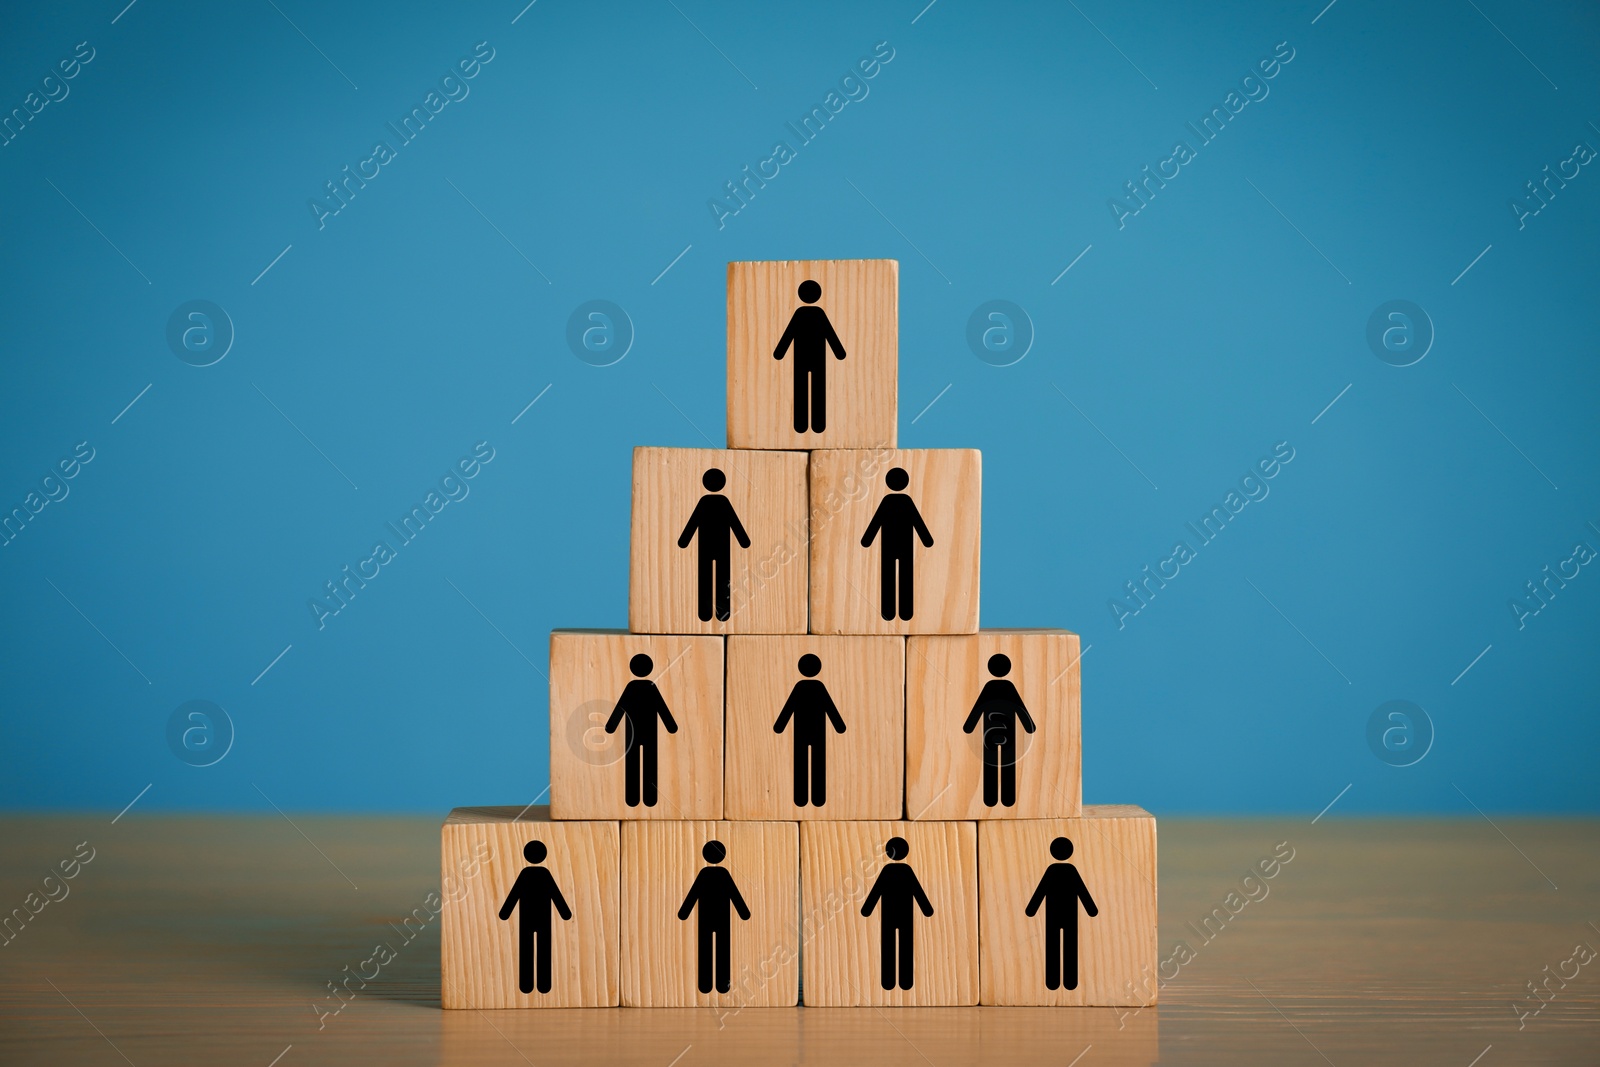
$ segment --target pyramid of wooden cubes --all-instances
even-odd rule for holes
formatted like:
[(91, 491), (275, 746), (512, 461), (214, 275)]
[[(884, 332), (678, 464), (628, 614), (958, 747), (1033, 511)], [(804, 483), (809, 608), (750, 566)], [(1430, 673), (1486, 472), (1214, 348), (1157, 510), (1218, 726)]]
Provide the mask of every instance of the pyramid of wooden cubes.
[(550, 806), (455, 809), (442, 829), (442, 1003), (448, 1008), (631, 1006), (1148, 1005), (1156, 998), (1156, 822), (1138, 807), (1081, 804), (1080, 638), (1068, 630), (979, 628), (981, 453), (973, 450), (897, 448), (898, 265), (894, 260), (730, 263), (727, 274), (728, 449), (637, 447), (633, 457), (628, 630), (558, 630), (550, 635)]

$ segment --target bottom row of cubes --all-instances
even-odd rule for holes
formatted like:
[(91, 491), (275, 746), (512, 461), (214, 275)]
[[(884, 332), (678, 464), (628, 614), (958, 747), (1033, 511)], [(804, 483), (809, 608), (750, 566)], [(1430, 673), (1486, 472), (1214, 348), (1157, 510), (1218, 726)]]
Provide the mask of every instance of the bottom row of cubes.
[(444, 1008), (605, 1007), (936, 1005), (1149, 1005), (1156, 999), (1156, 831), (1154, 818), (1136, 806), (1088, 806), (1080, 818), (976, 822), (552, 822), (546, 808), (458, 808), (442, 830), (441, 998)]

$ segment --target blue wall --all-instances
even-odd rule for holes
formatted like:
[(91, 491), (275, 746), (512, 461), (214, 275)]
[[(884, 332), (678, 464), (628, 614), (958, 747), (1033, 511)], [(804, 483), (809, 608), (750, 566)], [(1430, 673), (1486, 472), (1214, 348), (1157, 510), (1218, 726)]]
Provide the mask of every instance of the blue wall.
[[(1600, 18), (1589, 5), (1335, 3), (991, 5), (674, 3), (483, 5), (249, 3), (222, 7), (110, 1), (13, 10), (0, 37), (0, 107), (24, 109), (1, 148), (0, 505), (40, 508), (0, 551), (6, 653), (0, 666), (0, 807), (111, 809), (164, 809), (419, 810), (533, 800), (547, 784), (545, 664), (551, 627), (625, 625), (629, 448), (723, 441), (724, 263), (734, 259), (892, 257), (901, 260), (901, 444), (985, 451), (983, 618), (988, 625), (1064, 625), (1083, 633), (1086, 798), (1177, 811), (1317, 813), (1348, 785), (1332, 812), (1596, 811), (1599, 567), (1578, 560), (1600, 546), (1595, 294), (1600, 166), (1576, 160), (1600, 145)], [(320, 627), (307, 604), (482, 441), (493, 457), (352, 602)], [(590, 298), (623, 307), (637, 334), (624, 360), (601, 368), (568, 349), (567, 317)], [(1020, 363), (968, 346), (968, 316), (992, 298), (1022, 307), (1032, 345)], [(1208, 544), (1189, 529), (1275, 449), (1293, 454)], [(735, 214), (707, 203), (781, 139), (795, 156)], [(168, 319), (194, 299), (220, 306), (236, 334), (223, 359), (203, 329), (169, 344)], [(382, 140), (394, 154), (337, 214), (309, 203)], [(1124, 591), (1182, 540), (1194, 556), (1142, 605)], [(809, 145), (785, 128), (834, 90), (855, 95)], [(1391, 299), (1421, 306), (1395, 333), (1369, 345), (1368, 318)], [(433, 91), (446, 103), (409, 144), (388, 128)], [(1519, 212), (1511, 205), (1546, 168), (1577, 175)], [(1570, 576), (1544, 601), (1511, 606), (1547, 565)], [(1145, 166), (1174, 175), (1144, 203), (1123, 191)], [(889, 58), (865, 81), (840, 82), (874, 47)], [(1237, 108), (1210, 144), (1185, 125)], [(226, 709), (210, 721), (173, 713), (195, 699)], [(1391, 699), (1414, 703), (1410, 719), (1371, 718)], [(471, 79), (441, 80), (478, 49)]]

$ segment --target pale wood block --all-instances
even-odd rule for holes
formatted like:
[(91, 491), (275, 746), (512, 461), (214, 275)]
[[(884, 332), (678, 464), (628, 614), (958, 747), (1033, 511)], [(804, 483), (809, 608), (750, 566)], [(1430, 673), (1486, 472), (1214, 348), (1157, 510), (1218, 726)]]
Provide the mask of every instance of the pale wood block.
[(724, 648), (721, 637), (649, 635), (599, 630), (557, 630), (550, 638), (550, 801), (556, 819), (667, 819), (722, 817)]
[[(982, 1003), (996, 1005), (1146, 1006), (1155, 1003), (1157, 992), (1157, 879), (1155, 818), (1132, 805), (1089, 805), (1079, 818), (1036, 821), (996, 821), (979, 823)], [(1052, 976), (1049, 946), (1053, 935), (1057, 940), (1057, 968)], [(1071, 850), (1052, 847), (1057, 838), (1071, 841)], [(1076, 892), (1080, 882), (1095, 911)], [(1026, 914), (1037, 894), (1041, 898), (1033, 916)]]
[[(893, 260), (813, 260), (780, 262), (729, 262), (727, 275), (728, 441), (730, 448), (795, 449), (893, 447), (896, 442), (898, 341), (898, 262)], [(802, 297), (800, 287), (809, 280), (821, 288), (810, 304)], [(782, 359), (774, 358), (782, 344)]]
[[(793, 822), (623, 822), (622, 827), (622, 1004), (637, 1007), (715, 1006), (728, 1009), (757, 1006), (794, 1006), (799, 1000), (799, 866), (797, 826)], [(723, 852), (707, 851), (713, 841), (721, 844)]]
[(804, 633), (807, 627), (807, 455), (801, 452), (659, 448), (634, 449), (630, 559), (629, 628), (636, 633)]
[[(877, 450), (813, 451), (810, 472), (811, 542), (811, 631), (819, 633), (972, 633), (978, 629), (981, 504), (981, 454), (976, 450)], [(886, 604), (894, 618), (883, 618)]]
[(616, 822), (553, 822), (546, 807), (465, 807), (452, 810), (441, 831), (441, 1000), (443, 1008), (601, 1007), (619, 1004), (619, 828)]
[(797, 820), (898, 819), (903, 816), (905, 639), (892, 636), (771, 636), (734, 636), (727, 638), (726, 779), (724, 806), (728, 818)]
[(907, 649), (907, 814), (915, 819), (1010, 819), (1072, 817), (1081, 811), (1080, 636), (1064, 630), (984, 629), (974, 635), (910, 637)]
[[(978, 1003), (978, 883), (976, 825), (970, 822), (810, 822), (801, 824), (803, 987), (807, 1006), (957, 1006)], [(910, 988), (905, 988), (906, 946), (910, 946)], [(883, 988), (887, 964), (892, 964), (891, 989)], [(887, 848), (894, 838), (907, 847), (903, 852)]]

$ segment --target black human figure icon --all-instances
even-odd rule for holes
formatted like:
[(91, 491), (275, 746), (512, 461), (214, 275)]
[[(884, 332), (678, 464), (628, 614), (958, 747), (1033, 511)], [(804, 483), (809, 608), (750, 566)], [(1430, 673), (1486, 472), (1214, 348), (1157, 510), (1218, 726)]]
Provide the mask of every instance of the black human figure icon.
[(1006, 677), (1011, 668), (1010, 658), (1002, 654), (994, 654), (988, 661), (988, 669), (993, 678), (984, 685), (963, 727), (964, 732), (971, 733), (981, 720), (984, 724), (983, 741), (983, 799), (986, 806), (1014, 806), (1016, 802), (1017, 723), (1027, 732), (1034, 733), (1036, 726), (1014, 684)]
[(658, 722), (670, 733), (677, 733), (677, 725), (655, 682), (648, 679), (654, 663), (648, 655), (638, 654), (630, 659), (630, 669), (635, 678), (627, 684), (604, 728), (609, 735), (625, 720), (625, 800), (628, 807), (656, 805), (658, 796)]
[(813, 654), (804, 654), (798, 662), (798, 670), (804, 677), (794, 685), (772, 729), (780, 735), (793, 719), (793, 780), (795, 805), (803, 807), (809, 803), (820, 808), (826, 803), (826, 744), (829, 725), (840, 734), (846, 732), (846, 726), (824, 683), (816, 678), (821, 669), (821, 660)]
[(702, 485), (708, 491), (697, 503), (677, 543), (679, 548), (686, 548), (698, 533), (698, 616), (701, 621), (710, 621), (714, 616), (720, 621), (727, 621), (731, 615), (730, 538), (736, 539), (742, 548), (749, 548), (751, 542), (730, 501), (720, 492), (726, 485), (725, 475), (720, 469), (710, 468), (703, 474)]
[(546, 845), (537, 841), (529, 841), (522, 850), (528, 865), (519, 874), (499, 912), (499, 919), (507, 921), (515, 908), (517, 915), (519, 990), (525, 994), (533, 992), (536, 982), (539, 993), (549, 993), (551, 988), (551, 911), (552, 905), (564, 921), (572, 920), (572, 913), (550, 872), (542, 864), (547, 854)]
[(913, 988), (914, 972), (914, 901), (926, 917), (932, 917), (934, 910), (912, 868), (903, 862), (909, 851), (909, 844), (897, 835), (889, 839), (885, 846), (886, 855), (892, 862), (882, 868), (862, 907), (861, 914), (868, 917), (880, 903), (881, 984), (885, 990)]
[(822, 432), (826, 429), (826, 350), (831, 347), (837, 359), (844, 360), (847, 355), (825, 311), (814, 305), (823, 293), (818, 282), (808, 279), (798, 286), (798, 296), (804, 305), (795, 310), (773, 354), (776, 360), (782, 360), (792, 343), (794, 379), (794, 428), (797, 433)]
[(884, 620), (900, 619), (906, 621), (912, 619), (914, 608), (914, 552), (913, 533), (929, 549), (934, 541), (911, 497), (903, 492), (909, 483), (909, 476), (903, 468), (895, 467), (886, 473), (886, 484), (891, 491), (880, 502), (861, 540), (862, 547), (871, 547), (874, 539), (879, 539), (881, 556), (881, 613)]
[(751, 914), (730, 873), (720, 865), (727, 851), (720, 841), (712, 840), (703, 845), (702, 856), (708, 865), (698, 872), (677, 914), (680, 921), (686, 921), (698, 904), (698, 988), (701, 993), (710, 993), (714, 984), (719, 993), (728, 993), (731, 983), (730, 910), (736, 910), (742, 920), (749, 921)]
[(1082, 902), (1084, 912), (1092, 919), (1099, 912), (1076, 867), (1067, 861), (1073, 852), (1073, 843), (1067, 837), (1057, 837), (1051, 842), (1050, 851), (1056, 862), (1049, 865), (1027, 906), (1025, 914), (1033, 918), (1042, 902), (1045, 908), (1046, 934), (1045, 984), (1047, 989), (1076, 989), (1078, 985), (1078, 905)]

